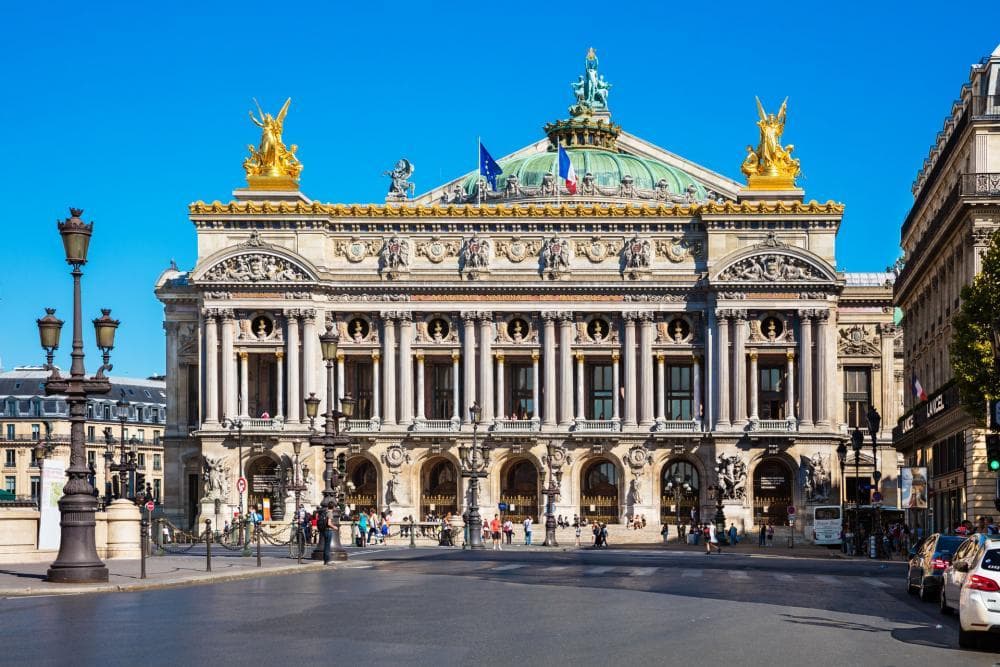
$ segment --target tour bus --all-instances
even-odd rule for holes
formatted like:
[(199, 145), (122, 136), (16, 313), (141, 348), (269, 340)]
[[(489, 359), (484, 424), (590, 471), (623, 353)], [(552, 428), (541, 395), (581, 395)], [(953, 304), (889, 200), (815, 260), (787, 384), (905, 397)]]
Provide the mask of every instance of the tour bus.
[(813, 508), (813, 540), (816, 545), (841, 545), (842, 520), (841, 507), (837, 506), (818, 506)]

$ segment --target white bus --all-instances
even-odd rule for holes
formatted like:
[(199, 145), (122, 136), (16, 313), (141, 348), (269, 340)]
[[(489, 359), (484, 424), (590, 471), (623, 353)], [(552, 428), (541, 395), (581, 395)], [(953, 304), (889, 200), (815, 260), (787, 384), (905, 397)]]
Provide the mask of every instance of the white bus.
[(841, 535), (843, 522), (840, 506), (818, 506), (813, 508), (813, 542), (817, 545), (842, 545)]

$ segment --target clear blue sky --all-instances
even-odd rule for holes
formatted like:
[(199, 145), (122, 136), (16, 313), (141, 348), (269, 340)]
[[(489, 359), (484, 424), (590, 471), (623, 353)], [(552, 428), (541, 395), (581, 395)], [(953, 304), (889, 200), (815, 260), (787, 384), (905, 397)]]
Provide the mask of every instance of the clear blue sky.
[[(153, 282), (172, 257), (185, 269), (195, 260), (195, 233), (185, 214), (189, 201), (224, 199), (245, 182), (241, 162), (259, 133), (246, 117), (254, 96), (274, 112), (288, 95), (294, 99), (285, 127), (285, 142), (299, 144), (303, 191), (315, 200), (334, 202), (381, 201), (388, 183), (381, 173), (403, 155), (413, 162), (418, 193), (474, 168), (477, 134), (497, 157), (541, 138), (543, 123), (564, 117), (571, 98), (569, 84), (580, 73), (587, 47), (597, 47), (603, 73), (614, 86), (610, 99), (613, 116), (627, 131), (738, 180), (745, 145), (756, 141), (754, 94), (771, 107), (790, 96), (785, 140), (797, 146), (807, 198), (840, 200), (848, 206), (838, 244), (838, 265), (847, 270), (881, 270), (898, 256), (899, 227), (912, 201), (909, 187), (969, 68), (1000, 43), (1000, 3), (979, 3), (972, 14), (935, 2), (866, 3), (858, 9), (840, 9), (844, 4), (713, 2), (707, 10), (695, 4), (479, 3), (245, 3), (15, 3), (4, 8), (2, 124), (7, 157), (0, 164), (6, 242), (0, 245), (0, 353), (5, 368), (41, 361), (34, 321), (48, 305), (70, 319), (71, 287), (55, 225), (70, 205), (83, 207), (95, 226), (84, 291), (89, 371), (97, 367), (89, 321), (105, 306), (121, 319), (114, 373), (140, 376), (163, 372), (162, 311), (152, 292)], [(69, 327), (58, 362), (68, 366)]]

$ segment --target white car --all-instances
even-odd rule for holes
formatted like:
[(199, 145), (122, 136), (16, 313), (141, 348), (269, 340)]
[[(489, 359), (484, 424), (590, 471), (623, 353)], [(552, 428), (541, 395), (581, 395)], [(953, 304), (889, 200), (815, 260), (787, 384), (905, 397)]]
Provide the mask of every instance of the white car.
[(959, 645), (963, 648), (976, 648), (980, 637), (988, 633), (1000, 633), (1000, 536), (993, 535), (987, 536), (977, 534), (967, 539), (955, 552), (950, 566), (944, 571), (940, 600), (941, 612), (947, 614), (957, 609), (959, 616)]

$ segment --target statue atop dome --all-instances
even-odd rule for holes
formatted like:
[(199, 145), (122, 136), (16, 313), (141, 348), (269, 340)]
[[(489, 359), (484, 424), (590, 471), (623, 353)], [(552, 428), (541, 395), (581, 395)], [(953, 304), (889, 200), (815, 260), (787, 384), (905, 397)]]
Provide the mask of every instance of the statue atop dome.
[(611, 84), (604, 79), (603, 75), (598, 74), (598, 60), (595, 49), (591, 47), (587, 54), (585, 62), (585, 73), (579, 76), (578, 80), (571, 84), (577, 103), (569, 109), (572, 116), (587, 115), (597, 112), (608, 113), (608, 97)]
[(264, 190), (298, 190), (298, 176), (302, 169), (302, 165), (294, 154), (297, 149), (296, 144), (287, 149), (282, 140), (283, 125), (291, 100), (288, 98), (276, 117), (264, 112), (255, 101), (260, 118), (255, 117), (253, 111), (248, 112), (252, 122), (262, 129), (259, 147), (249, 145), (250, 156), (245, 159), (243, 165), (251, 189)]
[(750, 189), (786, 189), (795, 187), (795, 179), (800, 173), (799, 160), (791, 157), (794, 146), (790, 144), (783, 147), (780, 143), (785, 124), (787, 111), (787, 97), (782, 103), (777, 114), (767, 114), (758, 98), (755, 97), (760, 120), (756, 123), (760, 131), (760, 141), (756, 149), (751, 146), (747, 146), (747, 155), (740, 169), (747, 177)]

